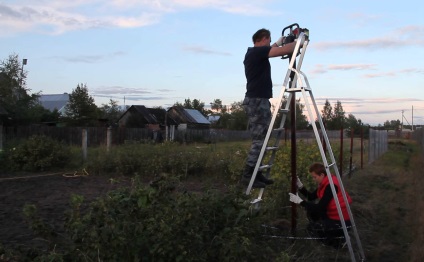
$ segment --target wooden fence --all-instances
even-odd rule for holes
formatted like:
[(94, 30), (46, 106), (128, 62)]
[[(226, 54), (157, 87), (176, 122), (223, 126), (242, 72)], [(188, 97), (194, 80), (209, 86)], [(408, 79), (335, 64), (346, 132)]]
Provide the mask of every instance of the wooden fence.
[[(104, 145), (108, 144), (108, 131), (110, 138), (110, 144), (117, 145), (134, 142), (141, 142), (151, 140), (158, 142), (165, 140), (170, 140), (180, 142), (198, 142), (209, 143), (250, 140), (250, 135), (249, 131), (210, 129), (199, 129), (175, 130), (171, 137), (168, 133), (168, 139), (165, 135), (169, 132), (163, 131), (159, 132), (144, 128), (106, 127), (62, 127), (34, 126), (0, 127), (0, 149), (6, 143), (15, 140), (25, 139), (34, 135), (44, 135), (69, 145), (75, 145), (80, 146), (83, 139), (83, 130), (86, 130), (86, 134), (87, 144), (90, 147)], [(297, 131), (296, 135), (298, 139), (312, 142), (316, 140), (312, 130)], [(340, 131), (326, 131), (330, 139), (340, 139)], [(283, 134), (283, 139), (290, 140), (290, 129)]]

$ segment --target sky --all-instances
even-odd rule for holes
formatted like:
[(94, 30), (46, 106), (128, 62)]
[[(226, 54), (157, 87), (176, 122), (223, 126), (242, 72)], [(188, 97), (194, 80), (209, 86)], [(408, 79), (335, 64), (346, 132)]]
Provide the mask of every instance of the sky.
[[(111, 98), (121, 105), (141, 105), (167, 108), (177, 102), (184, 103), (185, 99), (198, 99), (207, 105), (219, 98), (225, 106), (244, 99), (246, 79), (244, 73), (243, 61), (247, 48), (252, 46), (252, 36), (259, 28), (270, 29), (272, 41), (276, 41), (281, 35), (284, 27), (296, 23), (310, 31), (310, 38), (301, 70), (307, 77), (318, 107), (322, 108), (327, 99), (333, 107), (340, 100), (346, 115), (352, 114), (366, 124), (377, 125), (389, 120), (399, 120), (405, 124), (424, 125), (424, 21), (422, 13), (424, 4), (419, 1), (405, 0), (400, 3), (395, 1), (369, 0), (344, 1), (340, 0), (300, 1), (264, 0), (92, 0), (0, 0), (0, 60), (5, 60), (12, 54), (17, 54), (20, 59), (28, 59), (24, 69), (27, 73), (27, 86), (32, 93), (51, 94), (71, 93), (79, 84), (85, 84), (98, 106), (109, 103)], [(288, 59), (271, 58), (274, 97), (279, 97), (288, 65)]]

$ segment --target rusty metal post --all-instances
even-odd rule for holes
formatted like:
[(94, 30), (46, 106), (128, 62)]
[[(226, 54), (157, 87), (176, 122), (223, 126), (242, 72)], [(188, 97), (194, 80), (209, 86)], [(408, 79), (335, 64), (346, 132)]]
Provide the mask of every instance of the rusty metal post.
[[(291, 103), (290, 105), (291, 111), (290, 109), (291, 123), (291, 175), (292, 173), (291, 180), (291, 192), (295, 195), (297, 191), (297, 187), (296, 183), (297, 179), (296, 168), (297, 166), (296, 159), (297, 154), (296, 147), (296, 102), (295, 93), (294, 92), (291, 101), (287, 101)], [(292, 226), (291, 231), (292, 229), (292, 234), (295, 235), (297, 226), (297, 205), (293, 203), (292, 204), (291, 208), (292, 212), (292, 217), (291, 222)]]
[(354, 132), (354, 128), (351, 128), (351, 134), (350, 153), (349, 168), (349, 173), (353, 172), (352, 171), (352, 166), (353, 150), (353, 144)]

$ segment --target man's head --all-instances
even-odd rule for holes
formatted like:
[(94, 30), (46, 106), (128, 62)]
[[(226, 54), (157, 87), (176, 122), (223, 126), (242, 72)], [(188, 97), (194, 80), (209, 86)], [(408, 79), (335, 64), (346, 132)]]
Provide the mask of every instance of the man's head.
[(323, 164), (319, 163), (314, 163), (309, 167), (309, 171), (314, 181), (318, 184), (320, 184), (326, 175), (326, 170)]
[(266, 29), (263, 28), (259, 30), (252, 36), (252, 40), (255, 46), (259, 46), (270, 45), (271, 39), (270, 35), (270, 31)]

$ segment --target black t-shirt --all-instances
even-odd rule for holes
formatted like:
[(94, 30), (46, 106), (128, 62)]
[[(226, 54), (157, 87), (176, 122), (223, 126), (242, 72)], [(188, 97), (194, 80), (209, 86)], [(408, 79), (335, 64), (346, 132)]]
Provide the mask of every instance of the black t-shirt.
[(246, 80), (247, 80), (246, 89), (246, 97), (255, 98), (272, 98), (272, 92), (271, 67), (269, 61), (269, 52), (272, 46), (261, 46), (259, 47), (249, 47), (246, 53), (244, 61)]

